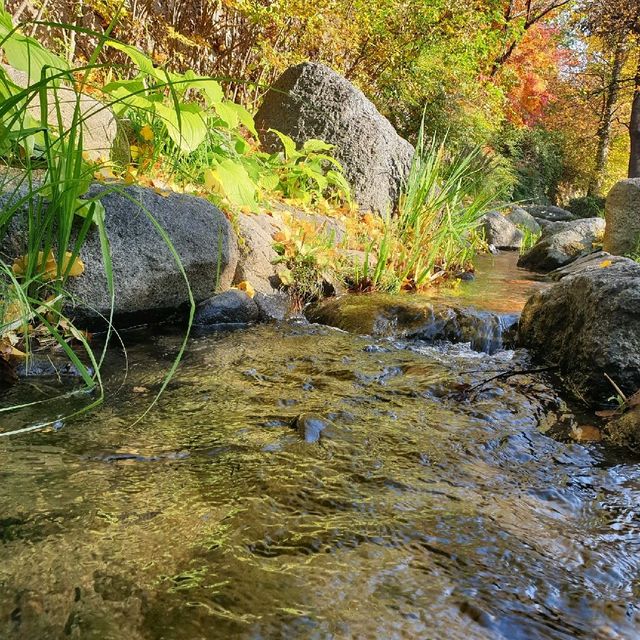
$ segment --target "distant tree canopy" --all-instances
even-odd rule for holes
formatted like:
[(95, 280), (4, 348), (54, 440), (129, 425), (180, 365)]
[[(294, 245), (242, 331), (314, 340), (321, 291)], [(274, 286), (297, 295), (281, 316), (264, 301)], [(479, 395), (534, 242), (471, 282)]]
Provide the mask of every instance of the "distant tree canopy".
[[(636, 48), (640, 19), (640, 0), (394, 0), (166, 0), (11, 0), (7, 6), (24, 21), (52, 21), (69, 23), (101, 33), (120, 11), (113, 35), (148, 52), (159, 65), (225, 78), (228, 95), (254, 108), (267, 88), (287, 66), (306, 60), (323, 61), (359, 85), (405, 136), (413, 136), (424, 113), (428, 130), (447, 135), (451, 145), (483, 144), (497, 159), (514, 185), (517, 197), (564, 201), (579, 194), (601, 192), (626, 173), (629, 159), (629, 137), (637, 64)], [(33, 25), (34, 32), (77, 62), (88, 59), (95, 47), (94, 38), (80, 33), (61, 42), (57, 29)]]

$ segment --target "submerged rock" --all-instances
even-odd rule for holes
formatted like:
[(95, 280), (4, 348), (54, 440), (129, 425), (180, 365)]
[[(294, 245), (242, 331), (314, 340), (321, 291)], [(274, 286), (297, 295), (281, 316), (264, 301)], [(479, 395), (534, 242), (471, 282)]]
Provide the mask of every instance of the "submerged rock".
[(260, 314), (258, 307), (252, 298), (242, 291), (235, 289), (231, 289), (215, 296), (201, 303), (197, 308), (194, 320), (195, 325), (206, 326), (224, 324), (250, 324), (259, 320)]
[(313, 138), (335, 145), (334, 154), (343, 166), (355, 200), (362, 209), (385, 213), (397, 204), (403, 182), (407, 177), (414, 151), (411, 144), (399, 136), (391, 124), (357, 88), (333, 70), (321, 64), (307, 62), (288, 68), (268, 92), (255, 118), (264, 145), (271, 151), (281, 150), (279, 138), (267, 130), (273, 128), (291, 137), (300, 145)]
[(492, 353), (509, 345), (513, 341), (518, 314), (501, 314), (462, 307), (418, 296), (397, 296), (381, 294), (351, 294), (327, 300), (306, 310), (306, 316), (312, 322), (333, 326), (352, 333), (377, 336), (396, 336), (433, 342), (442, 341), (469, 343), (474, 350)]
[(518, 333), (520, 344), (529, 348), (538, 359), (557, 366), (568, 387), (576, 396), (594, 404), (604, 402), (615, 392), (605, 373), (626, 393), (633, 394), (640, 386), (640, 265), (628, 259), (621, 258), (614, 260), (585, 260), (580, 268), (564, 276), (558, 284), (534, 294), (527, 303), (521, 317)]
[(498, 249), (513, 250), (519, 249), (524, 238), (523, 232), (517, 227), (513, 221), (497, 212), (489, 212), (483, 219), (483, 227), (485, 234), (486, 241)]
[(600, 218), (589, 218), (566, 223), (560, 222), (554, 223), (545, 227), (541, 238), (532, 248), (519, 259), (518, 266), (535, 271), (547, 272), (562, 267), (588, 252), (592, 251), (604, 233), (605, 221)]
[(606, 220), (606, 229), (604, 241), (604, 249), (612, 254), (629, 255), (640, 250), (640, 178), (634, 178), (617, 182), (607, 196), (605, 212)]
[(331, 423), (320, 415), (314, 414), (301, 414), (294, 419), (293, 426), (301, 438), (308, 443), (315, 443), (319, 441), (323, 432), (329, 427)]

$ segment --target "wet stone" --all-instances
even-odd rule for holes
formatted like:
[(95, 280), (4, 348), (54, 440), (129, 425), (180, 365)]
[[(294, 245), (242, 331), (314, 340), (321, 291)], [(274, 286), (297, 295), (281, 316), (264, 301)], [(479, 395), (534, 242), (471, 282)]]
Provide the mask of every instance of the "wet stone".
[(308, 413), (309, 414), (302, 414), (296, 417), (293, 422), (293, 426), (301, 438), (308, 443), (315, 443), (319, 441), (323, 433), (331, 423), (320, 415)]
[(194, 319), (195, 325), (206, 326), (225, 324), (249, 324), (258, 321), (260, 315), (257, 304), (243, 291), (233, 289), (217, 295), (199, 304)]

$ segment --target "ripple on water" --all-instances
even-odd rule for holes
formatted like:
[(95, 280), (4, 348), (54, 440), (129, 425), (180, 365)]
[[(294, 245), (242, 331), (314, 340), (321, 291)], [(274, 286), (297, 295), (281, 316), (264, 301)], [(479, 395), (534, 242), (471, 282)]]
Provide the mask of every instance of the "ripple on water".
[[(0, 440), (0, 555), (0, 638), (115, 638), (181, 640), (196, 638), (399, 638), (502, 639), (637, 638), (640, 553), (640, 469), (600, 446), (560, 443), (541, 432), (568, 410), (541, 379), (523, 377), (477, 385), (499, 372), (526, 365), (526, 354), (511, 351), (485, 356), (464, 347), (359, 338), (324, 328), (299, 325), (198, 336), (155, 411), (133, 425), (150, 399), (132, 388), (158, 389), (179, 337), (168, 334), (130, 345), (131, 370), (123, 388), (99, 411), (64, 424), (63, 429)], [(304, 442), (292, 426), (301, 414), (324, 416), (331, 424), (313, 444)], [(112, 353), (107, 378), (113, 387), (120, 383), (118, 358)]]

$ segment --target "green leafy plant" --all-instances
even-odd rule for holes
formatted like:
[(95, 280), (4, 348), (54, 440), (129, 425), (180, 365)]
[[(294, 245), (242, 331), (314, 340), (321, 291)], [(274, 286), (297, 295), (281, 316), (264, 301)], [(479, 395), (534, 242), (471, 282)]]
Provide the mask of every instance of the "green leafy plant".
[[(0, 157), (6, 166), (0, 177), (0, 232), (3, 239), (10, 233), (14, 244), (22, 242), (24, 253), (12, 263), (0, 262), (0, 359), (16, 355), (29, 357), (31, 336), (35, 336), (49, 348), (54, 344), (69, 358), (85, 386), (80, 392), (94, 391), (80, 411), (87, 411), (105, 398), (100, 369), (111, 336), (114, 297), (113, 276), (104, 210), (97, 196), (89, 199), (86, 194), (96, 168), (84, 158), (84, 121), (89, 115), (82, 109), (82, 90), (91, 71), (98, 68), (96, 60), (102, 47), (96, 48), (94, 55), (83, 69), (69, 69), (65, 63), (12, 25), (11, 18), (0, 1), (0, 48), (14, 68), (27, 74), (28, 86), (23, 88), (15, 84), (4, 69), (0, 67)], [(103, 264), (112, 305), (102, 355), (94, 352), (85, 334), (77, 329), (65, 314), (65, 305), (69, 300), (66, 284), (70, 277), (81, 275), (84, 267), (79, 257), (81, 248), (90, 231), (95, 229), (99, 236)], [(149, 212), (142, 208), (172, 253), (186, 282), (191, 304), (189, 328), (196, 306), (184, 270), (168, 236)], [(175, 371), (188, 339), (188, 329), (181, 349), (156, 397), (147, 410), (151, 408)], [(40, 428), (47, 425), (37, 424), (12, 432), (2, 432), (3, 436)], [(63, 102), (69, 103), (69, 96), (73, 96), (71, 114), (62, 111)], [(5, 407), (1, 411), (16, 410), (29, 405)], [(40, 109), (34, 114), (33, 104), (37, 101)]]
[(541, 232), (537, 232), (533, 231), (528, 227), (524, 225), (515, 225), (523, 232), (523, 237), (522, 242), (520, 248), (520, 253), (521, 255), (529, 251), (539, 240), (541, 236)]
[(327, 294), (327, 290), (333, 288), (333, 283), (337, 280), (338, 254), (334, 234), (318, 228), (310, 221), (298, 220), (288, 217), (284, 228), (274, 236), (274, 250), (279, 256), (275, 263), (279, 265), (278, 274), (283, 288), (287, 290), (295, 306), (302, 307), (305, 303), (317, 300)]
[(345, 178), (341, 164), (330, 154), (334, 146), (317, 139), (308, 139), (299, 150), (294, 140), (273, 128), (268, 131), (279, 138), (283, 151), (269, 155), (261, 154), (265, 167), (263, 183), (286, 198), (299, 201), (304, 204), (318, 203), (326, 199), (338, 204), (350, 201), (350, 186)]

